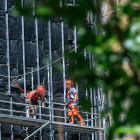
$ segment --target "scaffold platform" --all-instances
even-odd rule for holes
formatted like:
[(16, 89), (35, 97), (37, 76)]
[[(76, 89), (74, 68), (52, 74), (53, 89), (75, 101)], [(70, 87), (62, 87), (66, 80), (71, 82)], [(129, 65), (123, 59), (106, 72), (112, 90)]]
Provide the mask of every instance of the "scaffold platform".
[[(48, 122), (50, 121), (48, 120), (36, 119), (23, 117), (10, 115), (0, 114), (0, 123), (6, 123), (8, 124), (21, 126), (26, 127), (39, 128)], [(101, 131), (104, 129), (102, 128), (89, 126), (83, 125), (85, 126), (82, 126), (78, 124), (72, 124), (61, 122), (52, 121), (51, 123), (52, 127), (52, 129), (57, 131), (59, 128), (63, 128), (64, 133), (65, 132), (68, 132), (69, 130), (69, 132), (84, 133), (84, 134), (89, 133), (87, 134), (92, 133), (96, 131)], [(47, 125), (47, 126), (42, 129), (48, 129), (49, 131), (49, 125)]]

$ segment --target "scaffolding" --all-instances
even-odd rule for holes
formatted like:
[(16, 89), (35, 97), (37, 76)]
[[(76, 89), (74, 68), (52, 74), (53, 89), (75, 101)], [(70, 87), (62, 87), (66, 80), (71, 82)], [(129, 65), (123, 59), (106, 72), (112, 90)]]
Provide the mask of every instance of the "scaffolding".
[[(9, 29), (8, 0), (5, 0), (6, 25), (6, 30), (7, 52), (7, 58), (8, 76), (3, 75), (8, 78), (8, 94), (10, 97), (10, 101), (0, 100), (0, 104), (9, 104), (10, 109), (0, 108), (0, 123), (9, 124), (11, 124), (11, 140), (14, 140), (14, 126), (23, 126), (26, 130), (26, 136), (25, 140), (26, 140), (33, 136), (39, 131), (39, 140), (43, 140), (43, 135), (42, 130), (44, 129), (50, 131), (50, 140), (54, 140), (54, 132), (59, 130), (59, 129), (63, 128), (64, 135), (64, 139), (67, 140), (67, 136), (69, 132), (79, 134), (79, 140), (81, 134), (86, 134), (88, 139), (90, 134), (92, 140), (105, 140), (105, 118), (101, 118), (101, 112), (104, 108), (105, 98), (102, 86), (97, 89), (90, 88), (90, 92), (85, 91), (86, 98), (90, 97), (91, 104), (92, 104), (90, 114), (89, 112), (77, 111), (86, 116), (83, 120), (86, 122), (86, 126), (82, 126), (79, 124), (69, 124), (68, 121), (66, 105), (65, 103), (66, 87), (65, 83), (66, 77), (66, 64), (64, 54), (65, 50), (65, 46), (64, 37), (65, 39), (64, 30), (64, 22), (61, 18), (61, 35), (62, 57), (55, 61), (54, 63), (62, 59), (63, 73), (63, 92), (64, 98), (63, 96), (64, 103), (60, 103), (54, 102), (53, 87), (53, 81), (52, 54), (51, 23), (49, 19), (48, 24), (48, 29), (49, 55), (49, 59), (51, 63), (47, 63), (47, 65), (40, 69), (39, 51), (38, 20), (36, 17), (34, 19), (35, 32), (36, 60), (36, 67), (27, 68), (32, 71), (27, 73), (26, 61), (25, 40), (25, 25), (24, 16), (21, 16), (21, 37), (23, 65), (23, 74), (16, 76), (11, 76), (10, 67), (10, 60)], [(33, 73), (37, 71), (37, 85), (41, 85), (40, 76), (40, 70), (44, 68), (47, 70), (48, 95), (49, 99), (48, 101), (45, 101), (46, 107), (44, 108), (41, 107), (41, 101), (38, 102), (39, 105), (35, 107), (39, 108), (38, 119), (28, 118), (26, 116), (26, 110), (22, 111), (16, 110), (13, 109), (13, 105), (18, 105), (24, 107), (28, 104), (13, 102), (11, 92), (11, 83), (12, 78), (17, 78), (22, 75), (24, 82), (24, 90), (26, 93), (27, 89), (26, 80), (27, 82), (26, 75), (31, 74), (32, 84), (32, 90), (34, 90), (34, 84)], [(89, 11), (87, 18), (87, 23), (91, 28), (97, 35), (96, 20), (96, 15), (94, 15)], [(90, 60), (91, 60), (90, 67), (94, 67), (94, 56), (88, 52), (84, 51), (83, 53), (86, 59), (88, 55)], [(73, 51), (77, 52), (77, 28), (78, 27), (74, 26), (74, 47)], [(29, 135), (28, 128), (38, 129)], [(60, 116), (55, 115), (54, 111), (58, 111), (62, 112)], [(67, 4), (67, 6), (76, 6), (75, 0), (72, 4)], [(54, 105), (62, 106), (62, 108), (55, 108)], [(22, 0), (21, 2), (22, 8), (24, 5), (24, 0)], [(33, 0), (33, 10), (35, 7), (35, 0)], [(78, 92), (78, 83), (76, 83), (76, 88)], [(46, 110), (45, 114), (42, 113), (42, 110)], [(33, 16), (35, 16), (35, 10), (34, 9)], [(0, 130), (0, 140), (2, 135)], [(80, 108), (80, 106), (77, 107)], [(96, 0), (95, 1), (96, 5)]]

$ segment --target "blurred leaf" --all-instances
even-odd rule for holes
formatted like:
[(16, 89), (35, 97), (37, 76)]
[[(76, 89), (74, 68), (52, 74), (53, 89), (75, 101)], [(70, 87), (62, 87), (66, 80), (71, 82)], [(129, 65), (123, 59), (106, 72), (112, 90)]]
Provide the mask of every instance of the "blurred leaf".
[(79, 102), (80, 106), (82, 106), (82, 108), (84, 111), (91, 112), (91, 104), (90, 99), (83, 98), (85, 99), (81, 99)]

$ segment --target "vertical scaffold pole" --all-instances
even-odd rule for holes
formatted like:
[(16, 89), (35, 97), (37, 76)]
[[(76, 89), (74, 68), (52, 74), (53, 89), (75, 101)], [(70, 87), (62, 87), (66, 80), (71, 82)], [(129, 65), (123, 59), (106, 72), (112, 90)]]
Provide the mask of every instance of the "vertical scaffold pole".
[[(94, 113), (93, 112), (94, 110), (94, 109), (93, 105), (94, 107), (93, 96), (94, 92), (93, 94), (94, 90), (92, 87), (91, 94), (91, 98), (90, 96), (91, 100), (91, 105), (92, 105), (91, 109), (91, 113)], [(93, 64), (91, 66), (94, 70), (94, 56), (95, 55), (91, 54), (91, 58), (92, 62), (91, 64)], [(92, 140), (94, 140), (94, 133), (92, 133)], [(91, 122), (91, 126), (93, 126), (93, 119)], [(91, 120), (93, 118), (93, 114), (92, 115), (91, 116)]]
[[(7, 0), (5, 0), (5, 5), (6, 19), (6, 33), (7, 47), (7, 59), (8, 73), (8, 86), (9, 96), (10, 94), (11, 96), (10, 78), (10, 51), (9, 36), (9, 26), (8, 22), (9, 18), (8, 20), (9, 16), (8, 18), (8, 5)], [(11, 140), (15, 139), (14, 138), (14, 136), (13, 127), (15, 126), (11, 125)], [(11, 110), (12, 110), (12, 97), (10, 96), (10, 110)], [(13, 112), (12, 111), (10, 113), (10, 115), (13, 115)]]
[[(75, 24), (74, 29), (74, 39), (75, 49), (75, 53), (77, 53), (77, 28)], [(78, 87), (78, 83), (76, 83), (76, 87), (78, 99), (78, 104), (79, 102), (79, 98)], [(76, 8), (76, 0), (73, 0), (73, 3)], [(80, 140), (81, 136), (79, 133), (79, 140)], [(75, 60), (75, 65), (77, 63)], [(79, 108), (78, 109), (79, 111)]]
[[(63, 63), (62, 61), (63, 65), (63, 86), (64, 94), (63, 99), (64, 97), (64, 102), (66, 102), (66, 96), (65, 98), (66, 92), (66, 84), (65, 71), (65, 61), (64, 50), (65, 52), (64, 45), (64, 23), (62, 20), (61, 25), (62, 39), (62, 56), (63, 58), (62, 59)], [(65, 123), (67, 122), (66, 119), (66, 115), (67, 117), (66, 111), (64, 111)], [(65, 139), (67, 139), (67, 132), (65, 132)], [(66, 110), (66, 108), (64, 105), (64, 110)]]
[(31, 87), (33, 91), (34, 89), (34, 82), (33, 79), (34, 81), (33, 77), (34, 73), (33, 72), (33, 68), (31, 68), (31, 81), (32, 87)]
[[(49, 37), (49, 55), (50, 63), (52, 63), (52, 51), (51, 38), (51, 24), (49, 19), (48, 23), (48, 27)], [(50, 87), (51, 97), (51, 101), (53, 101), (53, 88), (52, 75), (52, 64), (50, 64)], [(52, 116), (53, 116), (54, 112), (52, 109)], [(53, 104), (51, 104), (51, 106), (53, 109)], [(53, 120), (55, 118), (52, 118), (52, 122)]]
[[(92, 105), (91, 109), (91, 113), (93, 113), (93, 105), (94, 107), (93, 100), (93, 94), (94, 90), (91, 86), (90, 91), (90, 95), (91, 107)], [(93, 31), (93, 15), (92, 11), (89, 11), (89, 22), (91, 30)], [(94, 55), (90, 53), (89, 52), (90, 62), (90, 66), (92, 70), (94, 67)], [(92, 133), (92, 140), (94, 140), (94, 133)], [(91, 126), (93, 126), (93, 120), (91, 120)], [(91, 119), (93, 119), (93, 114), (91, 114)]]
[[(22, 14), (21, 18), (22, 24), (22, 42), (23, 56), (23, 67), (24, 81), (24, 90), (26, 93), (26, 71), (25, 58), (25, 43), (24, 30), (24, 17)], [(23, 8), (24, 2), (24, 0), (22, 0), (21, 3), (22, 8)], [(28, 127), (26, 127), (26, 134), (28, 137)]]
[[(35, 27), (36, 41), (36, 49), (37, 63), (37, 84), (40, 85), (40, 74), (39, 67), (40, 69), (39, 64), (39, 49), (38, 36), (38, 20), (35, 16), (35, 3), (36, 5), (35, 0), (33, 0), (33, 15), (35, 18)], [(42, 140), (42, 128), (40, 131), (40, 140)], [(39, 114), (41, 114), (41, 108), (39, 108)], [(39, 100), (39, 106), (41, 106), (41, 102)], [(41, 119), (41, 115), (39, 115), (39, 119)]]
[[(24, 30), (24, 16), (21, 16), (22, 24), (22, 42), (23, 56), (23, 67), (24, 81), (24, 91), (26, 91), (26, 71), (25, 58), (25, 43)], [(24, 0), (22, 0), (22, 7), (23, 9), (23, 4)]]
[[(75, 53), (77, 53), (77, 28), (78, 27), (74, 26), (74, 39), (75, 49)], [(79, 99), (78, 88), (78, 84), (76, 82), (76, 87), (78, 99)], [(75, 61), (75, 63), (76, 63), (76, 62)]]
[(51, 114), (51, 98), (50, 85), (50, 70), (49, 63), (47, 63), (48, 75), (48, 89), (49, 103), (49, 115), (50, 119), (49, 117), (50, 121), (50, 140), (54, 139), (53, 138), (52, 129), (51, 121), (52, 121), (51, 117), (52, 119)]
[[(64, 94), (63, 98), (65, 99), (63, 99), (65, 104), (66, 100), (66, 96), (65, 98), (66, 92), (66, 83), (65, 70), (65, 55), (64, 57), (65, 52), (64, 54), (65, 49), (64, 46), (65, 48), (64, 41), (64, 22), (61, 16), (61, 21), (62, 19), (61, 23), (61, 27), (62, 41), (62, 56), (63, 70), (63, 88)], [(64, 118), (65, 124), (67, 122), (66, 118), (67, 116), (66, 111), (64, 111), (64, 115), (65, 119)], [(64, 6), (63, 5), (62, 0), (60, 0), (60, 7)], [(65, 132), (65, 138), (63, 139), (67, 139), (67, 132)], [(64, 106), (64, 110), (66, 110), (66, 106)]]
[[(104, 138), (103, 136), (104, 140), (106, 140), (106, 136), (105, 127), (105, 116), (102, 120), (103, 129), (105, 130), (103, 130)], [(103, 87), (102, 90), (101, 94), (103, 95), (102, 104), (102, 112), (104, 110), (105, 98), (104, 92), (103, 91)]]
[[(86, 92), (85, 96), (86, 94), (86, 98), (88, 101), (88, 92), (86, 88)], [(86, 50), (84, 50), (84, 55), (86, 60)], [(88, 120), (88, 113), (86, 115), (86, 119)], [(89, 122), (87, 121), (86, 125), (88, 126), (89, 124)]]
[[(33, 68), (31, 68), (31, 86), (32, 84), (31, 89), (34, 90), (34, 81), (33, 77), (34, 73), (33, 72)], [(35, 140), (35, 135), (33, 135), (33, 140)], [(35, 128), (33, 128), (33, 131), (35, 131)]]
[[(49, 53), (50, 67), (50, 85), (51, 99), (51, 103), (53, 100), (53, 85), (52, 72), (52, 51), (51, 38), (51, 24), (49, 19), (48, 23), (48, 27), (49, 39)], [(52, 117), (54, 114), (54, 110), (51, 111)], [(53, 104), (51, 104), (51, 108), (53, 108)], [(54, 120), (53, 116), (52, 118), (51, 118), (53, 122)], [(54, 134), (54, 132), (52, 129), (52, 134)]]
[[(93, 92), (92, 87), (90, 91), (90, 95), (91, 107), (92, 105), (91, 109), (91, 113), (93, 113)], [(94, 140), (94, 133), (92, 133), (92, 140)], [(91, 125), (93, 128), (93, 120), (91, 120)], [(91, 114), (91, 119), (93, 119), (93, 114)]]
[[(77, 53), (77, 28), (78, 27), (74, 26), (74, 39), (75, 49), (75, 53)], [(76, 81), (76, 85), (77, 95), (79, 100), (79, 96), (78, 89), (78, 83)], [(76, 5), (76, 4), (75, 0), (74, 1), (74, 5)], [(79, 140), (81, 136), (79, 133)], [(75, 60), (75, 65), (77, 63)], [(79, 103), (79, 101), (78, 99), (78, 103)], [(78, 109), (79, 111), (79, 108)]]
[[(98, 87), (97, 98), (98, 112), (100, 115), (101, 111), (101, 100), (100, 91), (100, 87)], [(99, 133), (99, 140), (102, 140), (102, 134), (100, 130)], [(99, 127), (101, 127), (101, 118), (99, 118)]]
[[(97, 109), (98, 111), (98, 94), (97, 93), (98, 91), (94, 89), (94, 112), (97, 113), (98, 113)], [(94, 14), (94, 27), (95, 35), (97, 35), (97, 31), (96, 20), (96, 14)], [(95, 132), (95, 140), (98, 140), (98, 132)], [(96, 0), (94, 0), (94, 5), (96, 8)], [(97, 126), (97, 120), (95, 120), (95, 126)]]
[[(94, 100), (94, 113), (97, 113), (97, 100), (96, 102), (97, 97), (96, 92), (98, 92), (94, 89), (93, 88)], [(95, 140), (98, 140), (97, 136), (97, 132), (95, 132)], [(95, 119), (95, 127), (97, 127), (97, 119)], [(94, 117), (96, 117), (95, 115)]]
[[(91, 86), (90, 88), (90, 100), (91, 104), (93, 107), (93, 90)], [(93, 64), (91, 63), (93, 63), (92, 59), (92, 55), (89, 51), (89, 59), (90, 65), (90, 69), (93, 69)], [(92, 132), (92, 140), (94, 139), (94, 134)], [(91, 108), (91, 113), (93, 113), (93, 108), (92, 106)], [(93, 125), (93, 120), (91, 120), (91, 125), (92, 127)], [(93, 118), (93, 114), (91, 114), (91, 119)], [(90, 23), (90, 28), (91, 26), (91, 21)]]

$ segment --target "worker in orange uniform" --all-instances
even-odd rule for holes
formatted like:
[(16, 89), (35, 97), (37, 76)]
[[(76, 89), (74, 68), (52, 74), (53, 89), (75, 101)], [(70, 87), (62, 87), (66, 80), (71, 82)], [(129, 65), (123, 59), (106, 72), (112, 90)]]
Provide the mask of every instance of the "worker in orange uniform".
[(77, 112), (71, 112), (74, 111), (78, 111), (77, 106), (78, 96), (77, 95), (77, 91), (74, 87), (70, 87), (73, 85), (73, 81), (71, 80), (66, 80), (66, 88), (68, 88), (68, 93), (66, 94), (66, 98), (68, 109), (69, 111), (70, 109), (69, 113), (68, 111), (69, 123), (73, 124), (74, 122), (74, 116), (76, 116), (78, 120), (81, 125), (85, 125), (85, 123), (83, 119), (79, 113)]
[[(39, 85), (37, 88), (37, 90), (34, 90), (27, 94), (26, 99), (26, 103), (30, 105), (37, 105), (37, 100), (40, 98), (42, 102), (42, 107), (45, 107), (44, 102), (45, 88), (43, 85)], [(27, 118), (28, 117), (30, 117), (30, 109), (33, 110), (34, 110), (34, 119), (36, 119), (37, 113), (37, 108), (32, 106), (26, 106), (27, 111), (26, 109)]]

